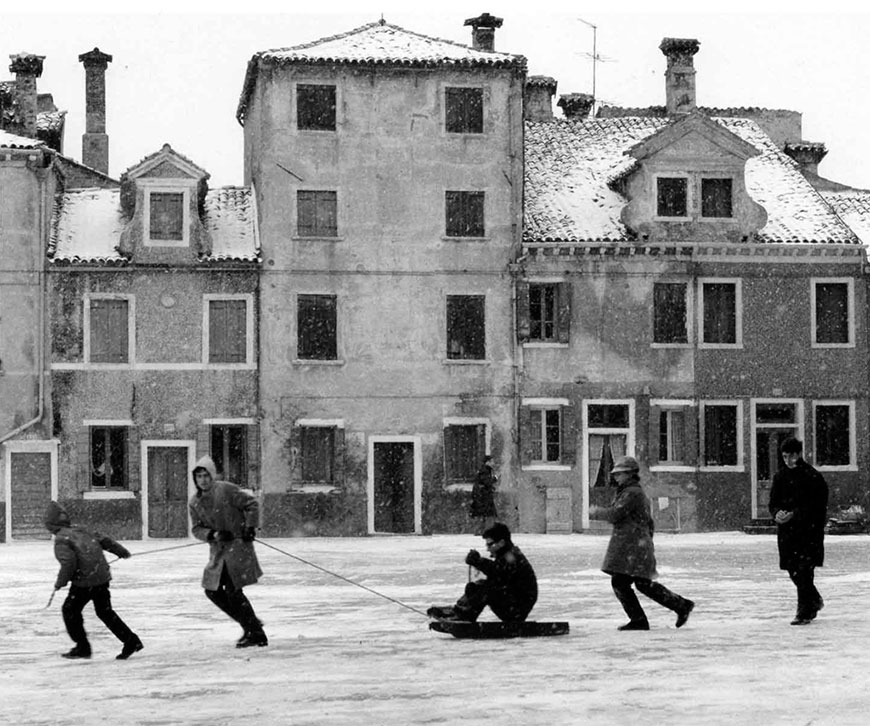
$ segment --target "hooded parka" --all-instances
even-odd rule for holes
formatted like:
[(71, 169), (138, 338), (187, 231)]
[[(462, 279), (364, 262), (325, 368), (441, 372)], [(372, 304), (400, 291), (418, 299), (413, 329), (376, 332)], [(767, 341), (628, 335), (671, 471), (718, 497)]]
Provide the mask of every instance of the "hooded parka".
[(639, 578), (652, 579), (657, 577), (653, 540), (654, 525), (650, 510), (649, 502), (640, 485), (639, 478), (635, 475), (618, 488), (612, 506), (600, 511), (600, 517), (612, 523), (613, 529), (602, 567), (603, 571), (611, 575), (626, 575)]
[[(197, 491), (188, 503), (194, 537), (210, 543), (210, 559), (203, 573), (202, 587), (207, 590), (219, 589), (222, 570), (225, 566), (235, 587), (240, 588), (257, 582), (262, 573), (256, 555), (253, 542), (245, 542), (242, 538), (245, 529), (259, 526), (259, 503), (257, 499), (233, 483), (217, 480), (216, 468), (210, 456), (204, 456), (196, 462), (191, 475), (198, 469), (205, 469), (212, 476), (213, 486), (208, 490), (202, 490), (197, 487)], [(228, 532), (234, 536), (229, 542), (216, 539), (213, 533)]]

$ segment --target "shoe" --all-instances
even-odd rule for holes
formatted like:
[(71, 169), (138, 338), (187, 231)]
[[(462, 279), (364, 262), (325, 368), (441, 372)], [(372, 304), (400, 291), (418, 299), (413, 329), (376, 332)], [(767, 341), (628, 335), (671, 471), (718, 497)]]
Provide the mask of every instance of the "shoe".
[(91, 658), (91, 652), (90, 648), (85, 648), (77, 645), (70, 650), (69, 652), (62, 654), (62, 657), (69, 659), (87, 659)]
[(437, 619), (443, 619), (451, 617), (456, 614), (453, 606), (432, 606), (427, 609), (427, 614), (430, 618)]
[(810, 616), (799, 616), (794, 618), (790, 623), (790, 625), (798, 625), (796, 626), (811, 624), (812, 620), (815, 615)]
[(646, 631), (651, 630), (647, 618), (642, 620), (632, 620), (616, 629), (620, 631)]
[(125, 660), (135, 653), (143, 650), (144, 646), (139, 638), (135, 637), (134, 639), (124, 644), (122, 650), (116, 657), (117, 660)]
[(475, 620), (471, 617), (454, 612), (454, 613), (437, 618), (439, 620), (449, 622), (475, 622)]
[(260, 647), (268, 646), (268, 640), (266, 634), (262, 631), (245, 634), (236, 644), (236, 648), (244, 648), (257, 646)]
[(677, 613), (676, 628), (682, 627), (687, 621), (695, 606), (694, 602), (690, 600), (686, 600), (683, 608)]

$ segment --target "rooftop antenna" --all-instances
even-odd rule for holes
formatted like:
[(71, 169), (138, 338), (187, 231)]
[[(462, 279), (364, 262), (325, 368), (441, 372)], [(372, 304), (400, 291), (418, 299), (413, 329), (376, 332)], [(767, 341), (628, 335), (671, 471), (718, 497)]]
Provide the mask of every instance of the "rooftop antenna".
[(582, 53), (585, 57), (592, 60), (592, 88), (593, 106), (597, 98), (596, 88), (597, 62), (608, 62), (614, 60), (597, 54), (597, 26), (581, 18), (577, 18), (581, 22), (592, 29), (593, 35), (593, 49), (591, 54), (587, 53)]

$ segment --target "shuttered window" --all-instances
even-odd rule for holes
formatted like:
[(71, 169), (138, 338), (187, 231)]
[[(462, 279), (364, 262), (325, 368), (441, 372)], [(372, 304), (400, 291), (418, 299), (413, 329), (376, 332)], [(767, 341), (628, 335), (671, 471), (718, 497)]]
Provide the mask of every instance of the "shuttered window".
[(333, 360), (337, 358), (337, 312), (336, 297), (331, 295), (306, 295), (297, 296), (297, 355), (298, 359), (323, 360)]
[(455, 87), (447, 87), (445, 91), (445, 126), (448, 133), (483, 133), (483, 88)]
[(224, 479), (243, 487), (247, 486), (247, 426), (240, 424), (230, 425), (212, 425), (210, 432), (210, 453), (220, 478)]
[(91, 299), (89, 305), (90, 345), (90, 362), (99, 363), (129, 363), (129, 305), (126, 299)]
[(484, 215), (484, 205), (485, 193), (480, 191), (446, 191), (446, 235), (450, 237), (481, 237), (485, 236)]
[(303, 130), (336, 130), (336, 89), (334, 85), (316, 84), (299, 84), (296, 88), (297, 114), (297, 128)]
[(446, 483), (453, 484), (474, 483), (476, 475), (485, 454), (485, 427), (482, 423), (478, 425), (449, 425), (444, 428), (444, 449), (446, 476)]
[(209, 300), (209, 363), (247, 363), (247, 301), (235, 299), (219, 300)]
[(149, 199), (149, 210), (150, 214), (149, 227), (149, 239), (154, 240), (180, 241), (184, 239), (183, 218), (184, 220), (183, 209), (184, 194), (179, 192), (150, 192)]
[(299, 190), (297, 194), (297, 234), (301, 237), (337, 237), (337, 191), (307, 191)]
[(687, 306), (687, 283), (654, 283), (653, 316), (653, 342), (659, 344), (684, 344), (688, 342)]
[(474, 295), (449, 295), (446, 302), (447, 330), (447, 359), (452, 360), (484, 360), (486, 355), (485, 332), (485, 297)]
[(827, 345), (848, 344), (850, 340), (849, 284), (845, 282), (820, 282), (815, 284), (815, 344)]
[(738, 343), (737, 334), (737, 321), (738, 317), (736, 284), (729, 282), (708, 282), (703, 284), (703, 342), (710, 344), (734, 344)]

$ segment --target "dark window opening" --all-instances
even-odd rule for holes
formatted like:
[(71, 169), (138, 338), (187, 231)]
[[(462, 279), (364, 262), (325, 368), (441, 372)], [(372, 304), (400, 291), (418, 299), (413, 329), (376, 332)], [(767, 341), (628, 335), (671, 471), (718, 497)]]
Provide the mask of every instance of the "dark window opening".
[(177, 241), (183, 240), (183, 203), (184, 197), (183, 193), (151, 192), (149, 202), (149, 239), (154, 240)]
[(446, 130), (451, 133), (483, 133), (483, 89), (479, 88), (449, 87), (445, 89), (446, 125)]
[(588, 424), (589, 428), (601, 428), (624, 429), (629, 428), (629, 406), (622, 404), (593, 404), (588, 407)]
[(657, 217), (687, 217), (687, 179), (683, 177), (668, 178), (661, 177), (657, 179)]
[(766, 424), (788, 424), (796, 422), (796, 416), (795, 405), (791, 403), (758, 403), (756, 406), (756, 422)]
[(653, 342), (663, 344), (683, 344), (688, 342), (687, 307), (687, 286), (683, 283), (654, 283), (654, 321)]
[(297, 234), (301, 237), (337, 237), (337, 191), (305, 191), (299, 190), (297, 194)]
[(127, 429), (123, 427), (91, 427), (90, 435), (91, 487), (98, 488), (127, 489)]
[(451, 425), (444, 428), (444, 437), (446, 478), (447, 484), (466, 484), (475, 482), (477, 472), (485, 453), (485, 425)]
[(817, 405), (815, 411), (815, 464), (822, 466), (847, 466), (851, 464), (850, 445), (850, 407), (846, 405)]
[(817, 283), (815, 287), (816, 344), (849, 344), (849, 306), (848, 283)]
[(729, 218), (733, 216), (732, 185), (732, 180), (724, 178), (707, 178), (701, 180), (701, 211), (702, 217), (719, 218)]
[(332, 360), (337, 359), (337, 326), (336, 297), (329, 295), (299, 295), (297, 299), (297, 354), (299, 359)]
[(446, 235), (454, 237), (483, 237), (485, 233), (484, 220), (484, 192), (456, 191), (446, 191)]
[(735, 283), (703, 283), (703, 342), (713, 344), (737, 344), (737, 292)]
[(212, 425), (210, 435), (210, 452), (218, 473), (218, 477), (243, 487), (247, 485), (247, 427), (243, 425)]
[(530, 330), (529, 339), (539, 341), (558, 341), (558, 284), (529, 284), (529, 318)]
[(485, 296), (476, 296), (452, 295), (447, 297), (447, 358), (453, 360), (485, 360)]
[(704, 462), (706, 466), (736, 466), (738, 461), (737, 438), (737, 407), (728, 405), (709, 405), (704, 407)]
[(247, 359), (247, 302), (243, 300), (209, 300), (209, 363), (245, 363)]
[(326, 426), (301, 427), (300, 438), (301, 475), (303, 483), (316, 484), (335, 484), (335, 428)]
[(296, 91), (297, 111), (297, 128), (304, 130), (336, 130), (336, 90), (334, 85), (315, 85), (299, 84)]

